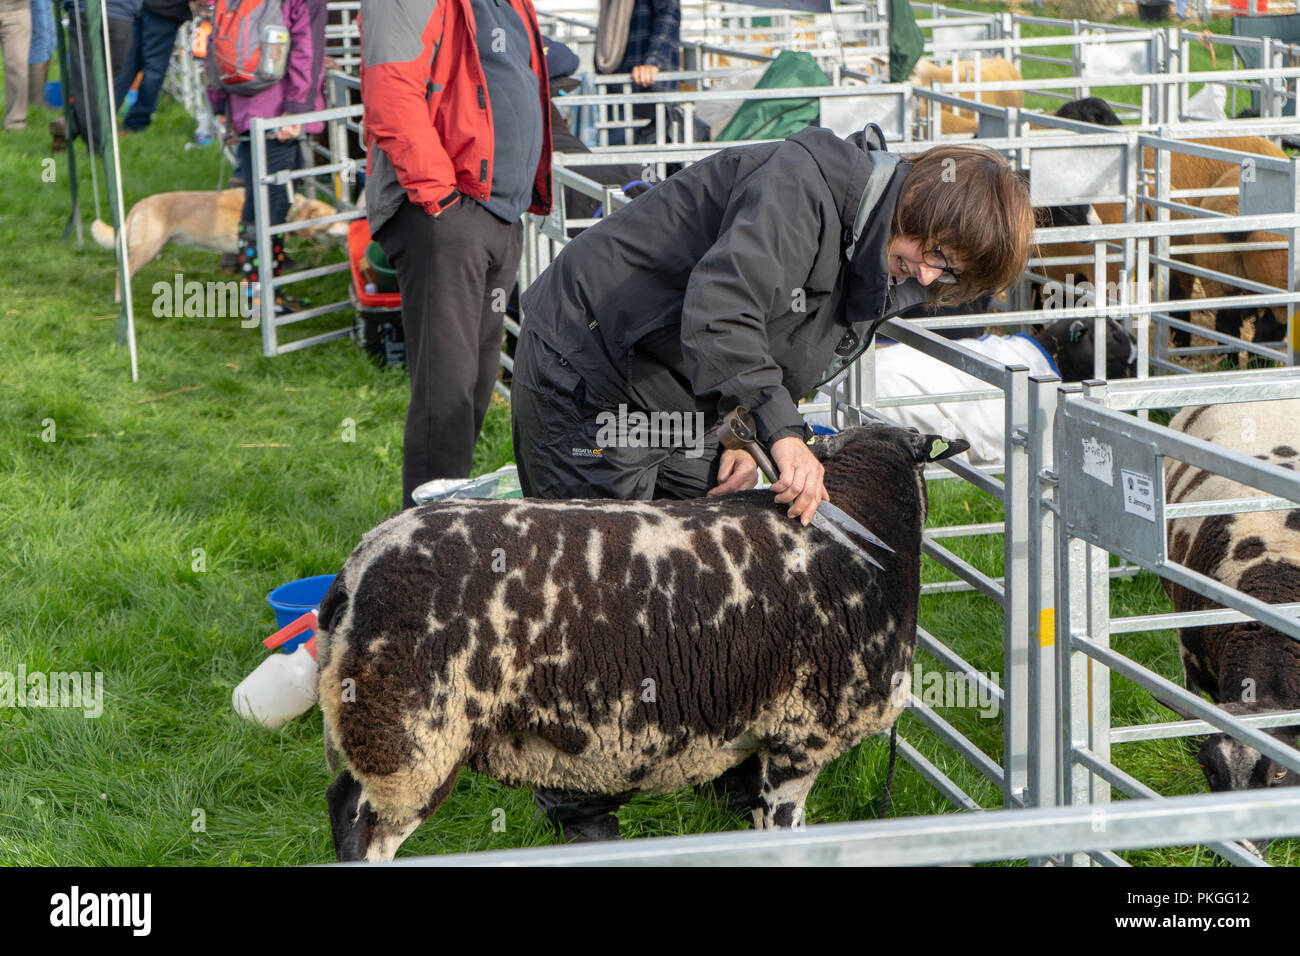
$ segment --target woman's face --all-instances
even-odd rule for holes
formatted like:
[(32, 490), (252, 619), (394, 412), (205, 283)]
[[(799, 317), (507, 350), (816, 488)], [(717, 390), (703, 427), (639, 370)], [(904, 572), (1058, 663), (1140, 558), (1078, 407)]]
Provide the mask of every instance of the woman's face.
[(945, 270), (929, 263), (946, 263), (951, 271), (957, 274), (961, 273), (961, 264), (948, 254), (946, 250), (924, 250), (924, 256), (921, 241), (906, 237), (895, 237), (888, 242), (887, 255), (890, 277), (901, 281), (908, 277), (915, 277), (921, 286), (928, 286), (943, 275)]

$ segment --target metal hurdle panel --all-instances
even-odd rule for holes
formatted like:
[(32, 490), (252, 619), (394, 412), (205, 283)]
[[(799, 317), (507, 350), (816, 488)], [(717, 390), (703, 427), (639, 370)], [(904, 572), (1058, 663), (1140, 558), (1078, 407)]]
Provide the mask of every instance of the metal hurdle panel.
[[(1161, 382), (1130, 382), (1067, 387), (1039, 396), (1042, 415), (1052, 411), (1056, 466), (1046, 477), (1057, 486), (1055, 498), (1057, 741), (1059, 799), (1063, 805), (1093, 805), (1104, 821), (1110, 812), (1112, 787), (1133, 798), (1162, 799), (1150, 787), (1113, 765), (1111, 745), (1219, 730), (1227, 733), (1300, 772), (1300, 754), (1261, 732), (1262, 727), (1295, 721), (1300, 711), (1266, 717), (1233, 717), (1111, 648), (1111, 635), (1136, 631), (1255, 619), (1300, 641), (1299, 606), (1270, 606), (1170, 561), (1165, 547), (1168, 518), (1300, 506), (1300, 475), (1159, 426), (1127, 412), (1228, 401), (1248, 401), (1300, 397), (1300, 369), (1202, 375)], [(1112, 619), (1107, 565), (1112, 554), (1222, 604), (1227, 610)], [(1165, 456), (1240, 481), (1278, 498), (1174, 505), (1164, 502)], [(1119, 728), (1111, 726), (1110, 673), (1115, 672), (1200, 716), (1207, 723), (1179, 722)], [(1230, 862), (1261, 866), (1261, 858), (1219, 835), (1206, 844)], [(1065, 863), (1110, 862), (1093, 853), (1071, 855)], [(1219, 794), (1212, 799), (1232, 800), (1233, 794)]]
[[(264, 264), (272, 263), (272, 237), (316, 226), (324, 226), (360, 218), (364, 213), (358, 209), (347, 209), (328, 216), (271, 226), (269, 222), (269, 188), (280, 188), (320, 175), (354, 173), (355, 161), (348, 160), (268, 175), (266, 161), (266, 136), (283, 126), (321, 121), (330, 124), (361, 116), (361, 106), (349, 106), (266, 119), (254, 118), (250, 124), (252, 169), (246, 172), (255, 184), (254, 199), (258, 261)], [(280, 342), (280, 330), (293, 324), (346, 309), (352, 310), (351, 302), (347, 299), (280, 315), (276, 315), (274, 291), (294, 283), (349, 271), (350, 265), (345, 261), (276, 275), (267, 267), (262, 268), (259, 294), (254, 301), (262, 331), (263, 355), (270, 357), (350, 335), (353, 329), (352, 325), (288, 342)]]
[[(1029, 789), (1029, 723), (1027, 655), (1022, 640), (1030, 632), (1029, 567), (1030, 510), (1029, 505), (1029, 368), (1000, 364), (922, 328), (927, 320), (887, 320), (880, 333), (947, 363), (988, 385), (989, 389), (908, 400), (876, 398), (872, 389), (874, 345), (848, 376), (848, 401), (832, 403), (832, 422), (838, 426), (868, 420), (890, 420), (890, 409), (913, 402), (1002, 400), (1006, 440), (1002, 466), (981, 469), (953, 459), (927, 472), (927, 479), (961, 477), (1003, 504), (1004, 520), (998, 523), (926, 529), (922, 552), (958, 578), (959, 586), (923, 584), (921, 594), (973, 589), (996, 603), (1003, 611), (1002, 685), (995, 684), (934, 635), (919, 627), (917, 646), (968, 682), (983, 686), (998, 703), (1003, 722), (1003, 761), (1001, 765), (917, 697), (916, 687), (909, 698), (909, 711), (1002, 791), (1005, 807), (1044, 805)], [(1003, 578), (993, 579), (943, 545), (944, 539), (1003, 533)], [(900, 752), (926, 780), (961, 809), (982, 809), (959, 785), (900, 739)]]
[[(1257, 230), (1284, 233), (1285, 242), (1248, 243), (1227, 241), (1216, 245), (1172, 245), (1172, 232), (1158, 239), (1152, 261), (1157, 269), (1157, 288), (1166, 288), (1169, 269), (1191, 276), (1209, 278), (1247, 291), (1257, 298), (1240, 297), (1238, 303), (1267, 303), (1287, 306), (1289, 332), (1279, 348), (1270, 348), (1159, 313), (1153, 316), (1159, 325), (1182, 329), (1220, 343), (1232, 350), (1241, 350), (1294, 366), (1300, 354), (1294, 307), (1297, 276), (1295, 226), (1272, 229), (1245, 222), (1257, 216), (1293, 213), (1300, 209), (1300, 173), (1296, 161), (1236, 152), (1160, 136), (1138, 135), (1138, 144), (1154, 149), (1154, 187), (1149, 195), (1138, 195), (1138, 204), (1146, 210), (1153, 210), (1160, 221), (1174, 224), (1173, 215), (1201, 216), (1200, 222), (1213, 222), (1218, 228), (1196, 231), (1213, 233)], [(1241, 165), (1238, 217), (1225, 220), (1206, 219), (1210, 214), (1188, 203), (1197, 191), (1170, 189), (1171, 153), (1203, 157)], [(1205, 269), (1173, 256), (1191, 251), (1288, 249), (1287, 288), (1277, 289), (1239, 277)], [(1168, 350), (1165, 335), (1156, 336), (1153, 364), (1168, 372), (1186, 371), (1169, 360), (1176, 354), (1195, 354), (1196, 349)], [(1184, 300), (1205, 306), (1218, 300)], [(1219, 307), (1231, 307), (1232, 302), (1225, 299)]]
[[(1151, 848), (1209, 841), (1285, 835), (1293, 830), (1300, 807), (1300, 791), (1289, 788), (1243, 793), (1124, 801), (1108, 810), (1102, 831), (1093, 808), (1077, 806), (903, 818), (864, 822), (811, 825), (791, 830), (704, 834), (573, 845), (400, 858), (392, 866), (912, 866), (963, 864), (1108, 852), (1107, 848)], [(366, 863), (332, 864), (336, 866), (373, 866)]]
[[(868, 122), (878, 122), (890, 142), (910, 140), (910, 124), (907, 120), (910, 110), (911, 84), (904, 83), (857, 86), (805, 87), (739, 91), (678, 91), (658, 93), (600, 93), (593, 95), (571, 95), (563, 97), (561, 105), (572, 108), (597, 107), (603, 112), (624, 111), (625, 117), (598, 121), (605, 156), (612, 161), (618, 155), (625, 161), (638, 155), (645, 147), (633, 147), (621, 153), (607, 143), (610, 128), (621, 128), (633, 132), (641, 123), (630, 116), (633, 105), (655, 106), (656, 146), (666, 146), (667, 110), (678, 105), (683, 111), (681, 143), (690, 144), (694, 141), (693, 121), (697, 104), (719, 102), (811, 99), (820, 102), (821, 125), (843, 136), (861, 129)], [(627, 75), (611, 74), (601, 78), (601, 86), (630, 81)], [(738, 141), (710, 142), (714, 150), (743, 144)], [(698, 73), (660, 74), (669, 79), (680, 77), (698, 78)]]
[(337, 17), (339, 23), (326, 23), (326, 55), (335, 61), (337, 68), (352, 75), (358, 73), (361, 61), (361, 51), (358, 18), (360, 7), (360, 0), (328, 0), (327, 11), (331, 18)]

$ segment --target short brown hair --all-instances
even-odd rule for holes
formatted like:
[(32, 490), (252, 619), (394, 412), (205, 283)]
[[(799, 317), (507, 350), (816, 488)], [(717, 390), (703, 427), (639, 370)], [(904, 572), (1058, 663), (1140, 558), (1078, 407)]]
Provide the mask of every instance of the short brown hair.
[(927, 250), (939, 246), (962, 266), (958, 284), (933, 283), (929, 290), (932, 304), (948, 306), (970, 301), (1005, 289), (1021, 277), (1030, 254), (1035, 217), (1024, 178), (1000, 154), (981, 147), (946, 145), (933, 147), (913, 159), (896, 208), (890, 236), (916, 239)]

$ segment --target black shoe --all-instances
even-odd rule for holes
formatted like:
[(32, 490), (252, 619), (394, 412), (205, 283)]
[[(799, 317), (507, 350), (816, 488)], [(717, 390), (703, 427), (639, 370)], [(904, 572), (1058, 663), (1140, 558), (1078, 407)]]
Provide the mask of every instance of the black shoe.
[(612, 814), (605, 814), (600, 817), (572, 822), (567, 825), (561, 825), (558, 829), (558, 833), (563, 842), (571, 844), (608, 841), (621, 839), (618, 819)]
[(534, 793), (538, 819), (545, 819), (564, 843), (596, 842), (620, 839), (619, 822), (614, 812), (627, 796), (582, 796), (554, 790), (542, 790)]
[(726, 771), (712, 782), (695, 786), (694, 790), (697, 795), (702, 796), (712, 795), (718, 803), (729, 811), (742, 814), (749, 813), (759, 805), (760, 768), (757, 756), (751, 756), (738, 765)]
[(219, 262), (219, 271), (225, 274), (238, 274), (240, 271), (239, 258), (238, 253), (222, 253)]

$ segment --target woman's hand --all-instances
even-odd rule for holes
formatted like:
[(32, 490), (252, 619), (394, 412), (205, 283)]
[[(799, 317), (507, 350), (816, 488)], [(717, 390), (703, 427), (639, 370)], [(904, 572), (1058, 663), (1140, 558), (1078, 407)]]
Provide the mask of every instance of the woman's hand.
[(642, 65), (634, 66), (631, 71), (631, 75), (634, 83), (638, 86), (643, 87), (650, 87), (655, 81), (655, 77), (659, 71), (659, 67), (651, 64), (644, 64)]
[(285, 142), (298, 137), (302, 134), (302, 124), (292, 124), (278, 128), (275, 134), (278, 141)]
[(779, 471), (779, 480), (771, 486), (778, 504), (792, 504), (787, 513), (789, 517), (799, 517), (805, 526), (810, 523), (818, 505), (824, 500), (830, 500), (824, 485), (825, 468), (799, 436), (787, 436), (771, 445), (771, 455)]
[(725, 449), (720, 458), (718, 474), (718, 485), (708, 491), (707, 495), (711, 496), (752, 489), (756, 484), (758, 472), (754, 459), (743, 449)]

